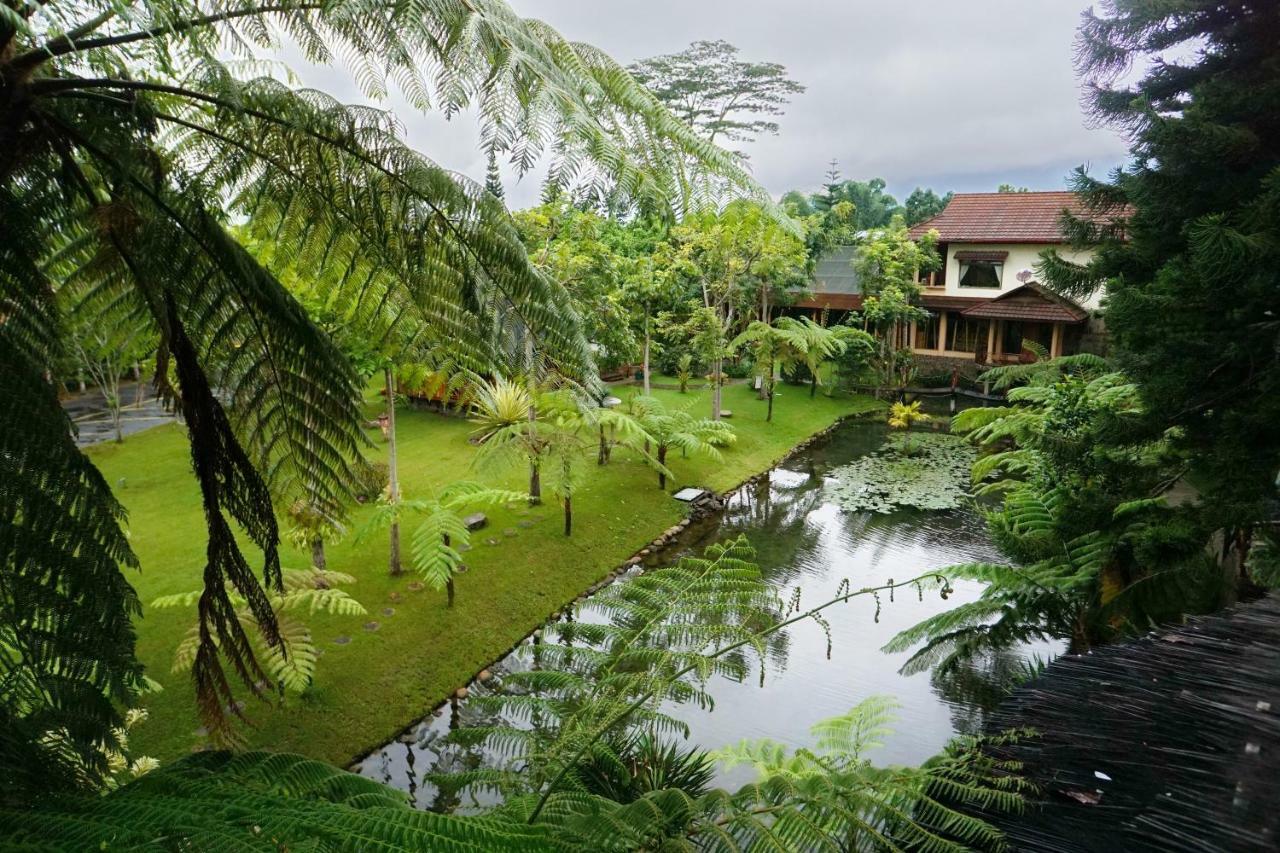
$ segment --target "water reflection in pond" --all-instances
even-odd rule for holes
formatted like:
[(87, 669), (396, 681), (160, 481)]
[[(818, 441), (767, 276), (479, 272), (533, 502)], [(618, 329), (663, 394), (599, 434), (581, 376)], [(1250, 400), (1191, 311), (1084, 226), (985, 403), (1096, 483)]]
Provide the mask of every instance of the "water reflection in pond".
[[(980, 586), (962, 582), (946, 602), (935, 592), (898, 591), (893, 600), (883, 596), (877, 622), (875, 600), (860, 597), (827, 612), (833, 649), (828, 660), (826, 635), (816, 623), (804, 622), (788, 630), (786, 663), (769, 667), (763, 686), (754, 678), (740, 683), (716, 676), (708, 686), (716, 705), (710, 711), (682, 705), (668, 710), (691, 726), (691, 741), (708, 750), (747, 738), (769, 738), (795, 747), (810, 744), (809, 727), (819, 720), (845, 713), (855, 704), (873, 694), (890, 694), (902, 704), (894, 735), (871, 757), (878, 763), (916, 764), (936, 753), (955, 732), (977, 730), (984, 711), (999, 698), (973, 670), (942, 681), (924, 674), (904, 678), (898, 671), (908, 654), (888, 655), (879, 650), (894, 634), (933, 614), (978, 596)], [(696, 551), (724, 537), (745, 534), (757, 550), (757, 560), (769, 581), (783, 588), (800, 588), (802, 601), (810, 606), (833, 596), (842, 579), (848, 578), (854, 588), (905, 579), (955, 563), (999, 559), (978, 515), (970, 509), (942, 512), (901, 511), (888, 515), (844, 512), (827, 498), (823, 483), (830, 470), (881, 447), (887, 431), (878, 424), (849, 422), (804, 453), (734, 493), (720, 518), (687, 532), (681, 547)], [(398, 740), (371, 754), (361, 763), (360, 772), (413, 793), (419, 806), (445, 808), (433, 787), (420, 781), (442, 758), (436, 743), (459, 719), (472, 724), (465, 701), (448, 706)], [(751, 770), (742, 768), (723, 774), (716, 782), (730, 788), (750, 780)], [(1016, 655), (984, 663), (988, 669), (1007, 670), (1017, 663)], [(482, 757), (449, 755), (450, 764), (480, 761)], [(582, 619), (601, 619), (587, 607)], [(675, 557), (669, 549), (661, 558), (668, 563)], [(524, 666), (510, 659), (499, 666)]]

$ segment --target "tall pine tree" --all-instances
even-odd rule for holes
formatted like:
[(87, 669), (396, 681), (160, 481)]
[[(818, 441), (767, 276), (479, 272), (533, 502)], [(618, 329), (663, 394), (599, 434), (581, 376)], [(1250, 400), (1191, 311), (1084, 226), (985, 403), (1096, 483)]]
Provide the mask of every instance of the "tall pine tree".
[[(1191, 481), (1202, 491), (1202, 520), (1227, 531), (1222, 556), (1243, 558), (1257, 524), (1273, 516), (1280, 454), (1280, 170), (1280, 3), (1248, 0), (1108, 0), (1100, 13), (1086, 12), (1079, 34), (1078, 61), (1093, 116), (1130, 134), (1132, 162), (1103, 182), (1078, 169), (1073, 183), (1096, 213), (1125, 215), (1067, 221), (1075, 244), (1098, 249), (1089, 266), (1076, 266), (1051, 253), (1042, 261), (1042, 273), (1064, 293), (1081, 296), (1106, 283), (1105, 321), (1122, 368), (1139, 384), (1152, 431), (1172, 428), (1191, 465)], [(1142, 76), (1125, 75), (1133, 67), (1146, 69)]]

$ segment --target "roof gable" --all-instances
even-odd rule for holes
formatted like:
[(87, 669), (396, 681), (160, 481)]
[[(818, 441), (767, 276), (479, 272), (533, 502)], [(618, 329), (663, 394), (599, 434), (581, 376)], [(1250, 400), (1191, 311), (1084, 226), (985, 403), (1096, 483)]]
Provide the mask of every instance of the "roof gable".
[(967, 316), (988, 318), (1050, 322), (1079, 323), (1087, 319), (1088, 311), (1083, 307), (1036, 282), (1028, 282), (1021, 286), (1002, 293), (996, 297), (961, 312)]

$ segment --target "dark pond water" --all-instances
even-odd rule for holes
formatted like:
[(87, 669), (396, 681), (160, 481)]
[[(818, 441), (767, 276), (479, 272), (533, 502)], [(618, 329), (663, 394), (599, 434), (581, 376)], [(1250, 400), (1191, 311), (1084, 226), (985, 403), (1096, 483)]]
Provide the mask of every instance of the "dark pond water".
[[(906, 677), (897, 672), (908, 656), (883, 654), (879, 649), (898, 632), (935, 613), (978, 596), (980, 586), (961, 583), (947, 602), (934, 591), (919, 598), (914, 590), (900, 590), (891, 602), (883, 597), (878, 622), (874, 599), (856, 599), (827, 611), (833, 649), (828, 660), (826, 635), (816, 623), (801, 623), (789, 629), (785, 666), (771, 666), (762, 687), (755, 678), (741, 683), (717, 676), (708, 687), (715, 700), (714, 710), (680, 707), (669, 710), (691, 726), (691, 742), (709, 750), (747, 738), (768, 738), (794, 746), (810, 744), (809, 726), (846, 711), (871, 695), (890, 695), (901, 704), (894, 734), (870, 758), (876, 763), (916, 764), (935, 754), (957, 732), (976, 731), (1000, 694), (987, 688), (983, 675), (1015, 666), (1016, 654), (985, 662), (977, 668), (942, 682), (927, 673)], [(832, 597), (846, 577), (854, 588), (910, 578), (954, 563), (999, 559), (978, 515), (970, 509), (941, 512), (900, 511), (889, 515), (845, 512), (831, 502), (823, 483), (833, 468), (880, 448), (887, 432), (879, 423), (847, 422), (822, 441), (732, 495), (723, 514), (687, 531), (680, 547), (695, 551), (726, 536), (746, 535), (758, 552), (758, 561), (770, 581), (789, 590), (798, 587), (809, 606)], [(420, 778), (438, 763), (437, 740), (468, 714), (465, 701), (443, 709), (360, 763), (360, 773), (413, 793), (420, 806), (432, 808), (435, 790)], [(750, 780), (750, 770), (724, 772), (717, 783), (731, 788)], [(672, 562), (679, 552), (668, 548), (661, 563)], [(522, 664), (510, 659), (495, 669)], [(581, 618), (592, 619), (589, 606)]]

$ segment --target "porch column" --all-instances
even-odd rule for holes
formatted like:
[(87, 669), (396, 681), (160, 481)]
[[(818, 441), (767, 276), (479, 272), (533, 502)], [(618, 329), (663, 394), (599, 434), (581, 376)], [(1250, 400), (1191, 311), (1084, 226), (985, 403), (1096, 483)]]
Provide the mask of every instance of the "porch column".
[(1062, 353), (1063, 324), (1059, 322), (1053, 323), (1050, 353), (1050, 358), (1058, 358)]
[(939, 317), (937, 351), (939, 353), (945, 352), (948, 326), (948, 312), (944, 311), (939, 311)]
[(996, 320), (996, 339), (994, 356), (1003, 356), (1003, 332), (1004, 320)]
[(917, 339), (918, 325), (914, 320), (912, 322), (909, 333), (909, 348), (913, 350), (916, 348)]
[(989, 319), (988, 328), (988, 334), (986, 360), (989, 363), (993, 362), (995, 353), (996, 341), (998, 334), (998, 321), (994, 319)]

